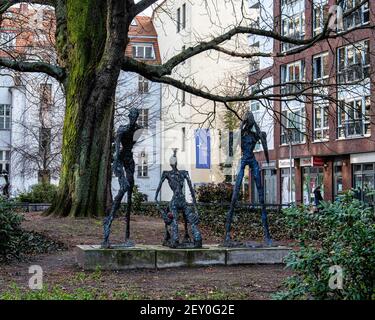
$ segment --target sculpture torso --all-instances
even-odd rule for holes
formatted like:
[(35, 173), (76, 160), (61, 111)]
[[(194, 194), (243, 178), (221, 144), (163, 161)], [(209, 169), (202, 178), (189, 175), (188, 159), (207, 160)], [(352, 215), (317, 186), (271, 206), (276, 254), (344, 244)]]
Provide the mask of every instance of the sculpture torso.
[(120, 126), (118, 130), (117, 135), (119, 135), (121, 143), (120, 156), (121, 160), (125, 162), (129, 161), (133, 159), (133, 154), (132, 149), (136, 142), (136, 139), (134, 139), (134, 134), (137, 130), (141, 128), (139, 125), (130, 126), (129, 124), (124, 126)]
[(165, 171), (163, 174), (167, 180), (170, 187), (173, 192), (172, 202), (173, 201), (177, 201), (179, 205), (183, 205), (187, 202), (186, 201), (184, 193), (184, 182), (186, 177), (187, 171), (183, 170), (182, 171), (178, 170), (173, 170), (169, 171)]
[(251, 160), (255, 158), (254, 154), (254, 150), (256, 145), (260, 138), (257, 134), (251, 131), (251, 129), (245, 129), (241, 130), (241, 141), (242, 159), (245, 160)]

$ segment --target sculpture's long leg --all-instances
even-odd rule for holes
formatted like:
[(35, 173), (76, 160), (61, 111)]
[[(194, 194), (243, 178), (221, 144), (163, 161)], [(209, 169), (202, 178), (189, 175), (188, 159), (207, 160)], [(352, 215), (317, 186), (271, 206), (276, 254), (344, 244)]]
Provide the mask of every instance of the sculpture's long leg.
[(259, 201), (261, 205), (262, 209), (262, 213), (261, 215), (265, 238), (267, 244), (272, 244), (272, 242), (269, 230), (267, 212), (265, 205), (264, 190), (264, 189), (261, 178), (261, 173), (258, 162), (254, 159), (251, 164), (251, 168), (252, 174), (254, 178), (258, 192), (259, 197)]
[(190, 242), (190, 238), (188, 230), (188, 219), (186, 215), (186, 213), (184, 213), (184, 232), (185, 230), (184, 235), (184, 242)]
[(198, 227), (199, 220), (197, 215), (196, 215), (192, 212), (191, 208), (187, 207), (186, 206), (185, 212), (185, 216), (187, 221), (189, 221), (191, 230), (193, 236), (194, 242), (194, 247), (202, 247), (202, 237)]
[(173, 202), (173, 199), (172, 202), (170, 206), (172, 214), (173, 214), (173, 220), (171, 224), (171, 242), (170, 242), (172, 247), (177, 247), (179, 243), (179, 238), (178, 219), (178, 212), (177, 208)]
[(132, 206), (132, 196), (134, 185), (134, 178), (135, 164), (133, 159), (132, 158), (130, 162), (126, 164), (126, 168), (125, 168), (127, 180), (128, 180), (129, 186), (127, 194), (127, 201), (126, 220), (125, 241), (128, 241), (130, 238), (130, 217)]
[(110, 213), (107, 217), (106, 216), (103, 223), (104, 235), (104, 239), (102, 245), (103, 247), (107, 248), (110, 246), (109, 243), (109, 237), (111, 229), (111, 225), (116, 213), (119, 208), (121, 204), (121, 201), (123, 197), (128, 189), (128, 183), (124, 175), (122, 173), (119, 178), (120, 189), (119, 190), (113, 201)]
[(233, 192), (231, 201), (230, 208), (227, 214), (226, 219), (225, 229), (226, 229), (225, 239), (225, 243), (229, 242), (231, 238), (230, 239), (231, 223), (232, 223), (235, 206), (239, 195), (242, 182), (244, 175), (245, 164), (242, 160), (241, 163), (239, 171), (237, 177), (235, 186)]

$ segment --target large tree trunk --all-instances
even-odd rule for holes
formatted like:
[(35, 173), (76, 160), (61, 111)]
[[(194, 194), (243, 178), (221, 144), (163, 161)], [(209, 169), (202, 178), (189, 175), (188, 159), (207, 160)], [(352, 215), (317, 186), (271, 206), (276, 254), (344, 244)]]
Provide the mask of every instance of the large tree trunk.
[(58, 25), (57, 38), (57, 46), (60, 58), (68, 70), (68, 76), (65, 84), (66, 96), (66, 113), (64, 125), (62, 154), (63, 158), (58, 197), (48, 213), (64, 216), (101, 216), (105, 215), (111, 200), (110, 195), (111, 169), (110, 165), (112, 128), (114, 111), (114, 98), (117, 81), (120, 70), (120, 62), (125, 51), (128, 27), (126, 16), (125, 1), (110, 0), (106, 1), (98, 0), (67, 0), (65, 7), (58, 10), (65, 10), (66, 25)]

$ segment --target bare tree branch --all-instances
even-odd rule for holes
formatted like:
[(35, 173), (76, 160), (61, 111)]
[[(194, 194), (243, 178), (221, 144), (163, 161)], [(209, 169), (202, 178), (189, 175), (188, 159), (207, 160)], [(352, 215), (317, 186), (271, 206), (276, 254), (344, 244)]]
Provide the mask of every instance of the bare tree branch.
[(0, 66), (12, 69), (16, 71), (25, 72), (39, 72), (44, 73), (53, 77), (62, 83), (66, 77), (65, 70), (58, 66), (54, 66), (47, 63), (41, 62), (30, 62), (18, 61), (6, 58), (0, 58)]

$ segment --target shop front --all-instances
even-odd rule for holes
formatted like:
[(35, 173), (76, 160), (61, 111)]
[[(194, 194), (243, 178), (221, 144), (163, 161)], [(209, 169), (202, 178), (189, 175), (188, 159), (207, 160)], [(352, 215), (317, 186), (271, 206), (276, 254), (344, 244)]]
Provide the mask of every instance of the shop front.
[(279, 159), (280, 179), (280, 195), (281, 204), (286, 204), (295, 203), (296, 196), (295, 173), (294, 163), (294, 159)]
[(300, 163), (302, 179), (302, 198), (303, 204), (308, 205), (313, 205), (315, 197), (314, 195), (314, 191), (319, 185), (320, 187), (321, 194), (324, 199), (324, 159), (319, 157), (312, 157), (306, 158), (301, 158)]
[(351, 157), (352, 172), (353, 180), (353, 187), (356, 191), (357, 196), (363, 201), (373, 204), (375, 203), (375, 153), (365, 153), (361, 154), (352, 154)]

